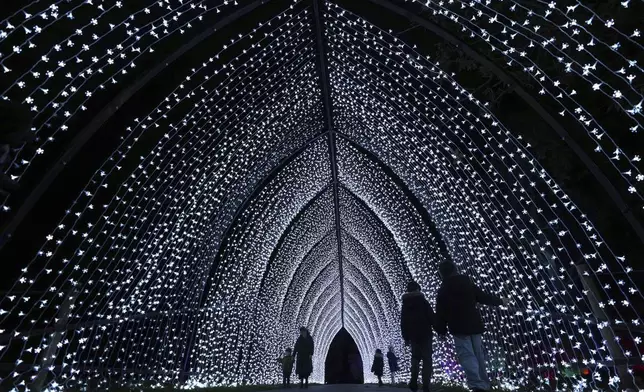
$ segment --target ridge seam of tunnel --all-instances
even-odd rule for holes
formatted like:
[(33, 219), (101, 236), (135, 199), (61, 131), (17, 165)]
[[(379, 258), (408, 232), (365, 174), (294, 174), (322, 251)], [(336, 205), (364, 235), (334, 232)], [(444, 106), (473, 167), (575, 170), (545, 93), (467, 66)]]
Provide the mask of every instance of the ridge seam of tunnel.
[(336, 140), (333, 118), (333, 111), (328, 74), (328, 68), (327, 53), (325, 42), (323, 7), (325, 6), (325, 0), (313, 0), (313, 13), (316, 38), (316, 44), (319, 60), (319, 71), (323, 109), (323, 115), (328, 131), (328, 138), (334, 200), (335, 225), (338, 249), (338, 263), (340, 287), (341, 309), (341, 323), (344, 328), (344, 285), (341, 228), (338, 181), (338, 172)]

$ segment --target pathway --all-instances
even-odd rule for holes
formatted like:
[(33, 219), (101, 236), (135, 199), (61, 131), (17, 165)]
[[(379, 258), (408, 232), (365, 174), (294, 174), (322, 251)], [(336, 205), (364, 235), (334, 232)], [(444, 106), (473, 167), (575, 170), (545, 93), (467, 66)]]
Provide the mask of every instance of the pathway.
[[(382, 387), (372, 384), (334, 384), (330, 385), (316, 385), (310, 386), (308, 390), (312, 392), (410, 392), (409, 389), (400, 387), (393, 387), (386, 385)], [(458, 389), (446, 388), (448, 387), (433, 386), (430, 392), (450, 392), (455, 391)], [(307, 391), (307, 389), (300, 390), (298, 385), (294, 385), (294, 387), (290, 389), (281, 389), (278, 391), (289, 391), (294, 392)], [(461, 392), (461, 389), (457, 390)]]

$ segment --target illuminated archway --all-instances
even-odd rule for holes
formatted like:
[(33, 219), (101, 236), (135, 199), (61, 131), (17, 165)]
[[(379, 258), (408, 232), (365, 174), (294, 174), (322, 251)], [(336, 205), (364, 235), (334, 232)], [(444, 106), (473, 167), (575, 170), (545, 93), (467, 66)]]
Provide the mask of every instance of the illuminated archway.
[[(495, 115), (493, 108), (459, 83), (460, 75), (448, 73), (426, 52), (334, 2), (284, 1), (237, 0), (206, 3), (194, 1), (97, 4), (56, 1), (28, 4), (0, 23), (0, 64), (9, 84), (1, 96), (28, 105), (34, 112), (37, 149), (20, 148), (7, 172), (26, 189), (3, 200), (2, 217), (12, 231), (31, 209), (53, 177), (33, 180), (48, 171), (73, 173), (81, 168), (71, 159), (102, 123), (113, 139), (91, 164), (92, 179), (69, 190), (77, 195), (67, 209), (52, 212), (57, 218), (36, 254), (23, 254), (24, 266), (0, 301), (0, 360), (14, 369), (0, 384), (9, 391), (34, 383), (53, 391), (86, 386), (173, 384), (188, 388), (272, 382), (279, 371), (275, 357), (294, 342), (299, 326), (307, 326), (316, 340), (313, 381), (324, 381), (323, 365), (334, 337), (344, 328), (352, 335), (364, 361), (391, 344), (401, 356), (401, 369), (409, 369), (397, 325), (402, 292), (408, 279), (418, 280), (432, 303), (439, 283), (435, 265), (451, 258), (485, 289), (512, 299), (510, 308), (483, 311), (485, 320), (496, 326), (485, 334), (492, 370), (502, 387), (519, 388), (548, 372), (569, 374), (575, 388), (600, 384), (581, 375), (580, 367), (592, 365), (592, 375), (609, 368), (625, 383), (622, 364), (641, 357), (641, 291), (631, 276), (633, 267), (541, 165), (517, 129), (509, 129)], [(459, 29), (463, 40), (502, 57), (508, 67), (520, 69), (557, 110), (547, 115), (564, 117), (581, 130), (585, 155), (614, 178), (614, 188), (642, 204), (639, 145), (620, 140), (640, 140), (642, 93), (636, 87), (643, 71), (629, 53), (641, 53), (640, 31), (622, 29), (614, 18), (603, 18), (583, 1), (565, 7), (556, 2), (480, 1), (424, 2), (401, 2), (406, 10)], [(435, 346), (436, 382), (463, 383), (451, 345), (437, 340)], [(615, 123), (600, 122), (597, 108), (582, 103), (581, 92), (616, 105)], [(641, 5), (626, 1), (616, 5), (620, 16)], [(551, 60), (563, 67), (559, 74), (541, 63)], [(365, 382), (373, 377), (363, 364)]]
[(354, 340), (351, 336), (345, 329), (341, 329), (331, 342), (325, 362), (325, 384), (360, 384), (364, 381), (363, 370), (363, 363), (364, 361)]

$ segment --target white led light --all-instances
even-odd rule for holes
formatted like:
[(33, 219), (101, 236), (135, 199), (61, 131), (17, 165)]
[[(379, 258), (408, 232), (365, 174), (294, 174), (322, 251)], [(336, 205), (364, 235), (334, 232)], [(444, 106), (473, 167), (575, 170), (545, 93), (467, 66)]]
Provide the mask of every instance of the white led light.
[[(641, 320), (635, 308), (643, 296), (631, 278), (630, 262), (609, 247), (592, 223), (539, 164), (516, 130), (507, 129), (481, 101), (425, 54), (331, 2), (325, 14), (331, 94), (336, 135), (339, 205), (335, 205), (331, 163), (325, 126), (311, 9), (294, 0), (292, 7), (214, 50), (207, 61), (193, 63), (168, 95), (154, 98), (156, 107), (129, 120), (118, 148), (103, 162), (60, 219), (6, 297), (0, 299), (0, 361), (18, 365), (2, 385), (18, 391), (48, 373), (47, 391), (127, 385), (180, 385), (185, 388), (280, 382), (277, 355), (294, 344), (300, 325), (309, 327), (316, 345), (311, 382), (324, 382), (324, 365), (331, 342), (344, 324), (359, 348), (366, 382), (376, 381), (370, 370), (374, 351), (393, 345), (401, 360), (400, 380), (408, 380), (409, 358), (399, 331), (401, 296), (409, 279), (417, 280), (432, 304), (440, 283), (435, 266), (451, 258), (484, 289), (511, 299), (512, 308), (482, 310), (489, 329), (484, 336), (494, 377), (507, 390), (527, 385), (533, 370), (539, 383), (548, 383), (545, 372), (571, 368), (570, 385), (559, 384), (559, 390), (598, 386), (597, 380), (581, 378), (579, 368), (610, 364), (615, 354), (641, 358)], [(74, 4), (62, 1), (34, 2), (0, 23), (0, 63), (15, 82), (2, 95), (8, 99), (27, 102), (38, 115), (35, 125), (42, 144), (33, 152), (21, 150), (9, 172), (20, 179), (38, 154), (46, 156), (60, 149), (58, 132), (79, 132), (82, 113), (96, 101), (109, 99), (112, 86), (123, 88), (140, 69), (164, 57), (155, 50), (163, 42), (193, 38), (221, 14), (239, 9), (238, 2), (154, 1)], [(618, 31), (619, 21), (602, 18), (581, 3), (569, 7), (536, 0), (534, 9), (515, 1), (410, 1), (424, 5), (449, 24), (457, 23), (465, 34), (482, 41), (532, 77), (566, 114), (576, 119), (598, 147), (597, 160), (609, 159), (624, 178), (623, 189), (641, 197), (640, 153), (616, 143), (610, 130), (575, 100), (577, 93), (536, 62), (536, 45), (596, 93), (612, 99), (631, 122), (617, 132), (639, 132), (642, 98), (634, 83), (643, 69), (603, 35), (608, 28), (625, 45), (639, 45), (640, 34)], [(434, 341), (435, 381), (451, 385), (465, 384), (450, 341)], [(574, 265), (582, 265), (601, 283), (599, 303), (609, 319), (598, 319)], [(607, 342), (602, 330), (620, 333), (619, 342)], [(614, 61), (607, 61), (603, 49), (614, 46)], [(335, 207), (340, 209), (339, 239), (335, 219)]]

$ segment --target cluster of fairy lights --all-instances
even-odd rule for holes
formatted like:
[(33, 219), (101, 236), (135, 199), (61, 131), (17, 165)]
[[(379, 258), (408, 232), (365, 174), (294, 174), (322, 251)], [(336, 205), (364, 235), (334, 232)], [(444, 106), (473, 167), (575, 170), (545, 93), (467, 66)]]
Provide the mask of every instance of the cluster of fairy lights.
[[(620, 136), (610, 132), (642, 133), (644, 94), (637, 88), (638, 82), (644, 75), (642, 65), (638, 63), (637, 58), (625, 53), (625, 47), (633, 46), (638, 56), (644, 48), (641, 42), (642, 34), (638, 27), (631, 31), (620, 30), (620, 21), (610, 14), (603, 18), (581, 1), (567, 6), (553, 1), (539, 0), (533, 5), (525, 5), (518, 1), (489, 0), (476, 2), (459, 0), (444, 2), (436, 2), (421, 0), (407, 0), (422, 4), (436, 16), (440, 17), (471, 38), (484, 41), (490, 46), (490, 50), (501, 54), (507, 61), (507, 66), (526, 72), (540, 88), (539, 94), (549, 96), (557, 102), (560, 108), (559, 116), (569, 116), (576, 120), (596, 146), (595, 152), (604, 156), (615, 168), (624, 180), (627, 192), (640, 198), (644, 197), (641, 189), (644, 176), (640, 168), (641, 150), (634, 151), (628, 146), (618, 146), (616, 139)], [(597, 109), (585, 108), (578, 100), (579, 93), (574, 87), (572, 82), (565, 83), (544, 65), (548, 59), (556, 63), (568, 75), (574, 75), (575, 82), (587, 87), (590, 94), (602, 95), (612, 100), (629, 121), (620, 122), (619, 129), (611, 130), (595, 118)], [(618, 5), (625, 13), (638, 6), (632, 1), (623, 1)]]
[[(309, 202), (301, 216), (288, 220), (289, 230), (275, 230), (285, 238), (270, 240), (278, 246), (270, 252), (276, 255), (257, 254), (253, 247), (240, 245), (250, 242), (239, 239), (230, 260), (224, 265), (239, 265), (260, 263), (259, 272), (267, 271), (261, 284), (254, 283), (248, 275), (244, 275), (250, 297), (241, 296), (234, 300), (243, 303), (246, 310), (244, 336), (254, 335), (249, 367), (244, 374), (252, 380), (274, 380), (279, 373), (277, 365), (265, 354), (279, 352), (286, 347), (292, 347), (297, 329), (301, 325), (307, 325), (311, 331), (318, 349), (314, 355), (312, 380), (320, 382), (324, 381), (324, 363), (332, 341), (341, 327), (344, 316), (344, 326), (355, 339), (363, 361), (363, 373), (367, 382), (376, 380), (370, 371), (371, 358), (376, 349), (393, 345), (401, 358), (408, 362), (399, 333), (399, 318), (400, 296), (410, 275), (408, 268), (417, 269), (423, 266), (408, 266), (417, 262), (412, 259), (407, 260), (390, 230), (401, 232), (402, 227), (411, 228), (419, 237), (428, 238), (431, 233), (421, 233), (424, 227), (411, 206), (406, 205), (403, 195), (389, 179), (380, 174), (380, 181), (389, 185), (384, 188), (348, 190), (359, 180), (356, 172), (341, 175), (340, 202), (344, 288), (344, 314), (341, 314), (337, 240), (333, 217), (333, 200), (328, 176), (325, 185)], [(264, 224), (254, 214), (263, 214), (276, 207), (264, 205), (282, 199), (268, 194), (246, 218), (252, 227), (244, 227), (244, 233), (260, 237), (251, 244), (265, 241), (266, 231), (254, 226)], [(378, 215), (386, 202), (400, 207), (400, 211), (407, 211), (408, 222), (393, 222), (390, 229)], [(413, 254), (427, 252), (427, 244), (416, 244), (411, 241), (405, 250)], [(376, 210), (371, 210), (366, 201), (385, 200)], [(206, 346), (203, 350), (208, 359), (213, 348)], [(219, 301), (230, 303), (230, 301), (216, 295)], [(232, 346), (228, 351), (233, 353), (240, 348)], [(221, 330), (222, 320), (214, 320)], [(379, 175), (376, 169), (373, 179)], [(214, 359), (213, 366), (219, 366)], [(252, 297), (257, 290), (257, 298)], [(269, 265), (265, 266), (267, 256)], [(202, 381), (199, 385), (209, 384)]]
[[(347, 330), (354, 336), (363, 360), (365, 380), (375, 381), (370, 371), (372, 357), (376, 348), (386, 351), (388, 346), (393, 346), (394, 350), (401, 359), (401, 364), (408, 364), (408, 353), (404, 350), (399, 331), (399, 311), (401, 295), (405, 290), (405, 285), (412, 275), (409, 271), (418, 268), (412, 259), (407, 259), (392, 234), (398, 228), (390, 228), (377, 214), (377, 210), (369, 207), (365, 201), (370, 198), (379, 199), (380, 203), (404, 204), (404, 199), (399, 199), (395, 193), (379, 193), (377, 188), (369, 193), (351, 186), (361, 178), (342, 174), (342, 182), (347, 185), (340, 193), (343, 235), (342, 235), (345, 287)], [(405, 217), (414, 217), (414, 211), (410, 206), (403, 206), (400, 211), (406, 211)], [(408, 228), (422, 229), (422, 224), (412, 220)], [(373, 180), (378, 178), (384, 182), (390, 181), (384, 176), (374, 173)], [(344, 155), (340, 153), (340, 167), (346, 164)], [(400, 377), (405, 377), (408, 369), (405, 365)], [(414, 249), (420, 253), (423, 249)], [(367, 325), (364, 331), (362, 325)]]
[[(73, 386), (93, 378), (99, 386), (115, 379), (167, 382), (177, 381), (189, 349), (190, 338), (201, 324), (201, 295), (219, 245), (218, 241), (252, 184), (265, 177), (276, 161), (318, 132), (322, 124), (308, 11), (287, 12), (263, 23), (254, 31), (225, 46), (208, 61), (192, 69), (183, 82), (151, 112), (134, 120), (117, 152), (100, 167), (11, 291), (18, 293), (1, 299), (3, 325), (11, 325), (14, 331), (0, 352), (5, 361), (23, 364), (4, 382), (12, 382), (16, 389), (35, 380), (40, 364), (51, 362), (52, 390)], [(55, 359), (49, 362), (42, 357), (52, 337), (51, 332), (66, 305), (72, 305)], [(127, 155), (144, 132), (157, 132), (158, 144), (145, 156)], [(223, 64), (215, 59), (237, 48), (244, 53)], [(43, 292), (36, 289), (45, 285), (50, 288)], [(243, 185), (235, 179), (245, 177)]]
[[(620, 323), (636, 326), (642, 323), (631, 303), (642, 296), (628, 274), (632, 270), (625, 259), (610, 250), (585, 216), (544, 171), (520, 140), (498, 122), (482, 102), (471, 96), (427, 57), (416, 52), (398, 39), (337, 7), (331, 6), (328, 17), (331, 70), (338, 129), (378, 155), (404, 179), (425, 204), (444, 239), (454, 260), (475, 276), (483, 287), (513, 299), (511, 309), (491, 315), (499, 328), (487, 333), (491, 352), (496, 347), (499, 358), (495, 361), (505, 373), (501, 378), (507, 386), (525, 383), (529, 370), (535, 370), (542, 382), (547, 382), (540, 371), (544, 368), (577, 368), (612, 361), (608, 346), (599, 332), (600, 328), (611, 328)], [(598, 299), (612, 320), (593, 324), (584, 318), (593, 315), (574, 268), (580, 262), (586, 263), (592, 274), (600, 274), (606, 300)], [(630, 330), (631, 347), (620, 347), (622, 356), (638, 358), (641, 338), (635, 330)], [(440, 363), (454, 363), (448, 347), (440, 347), (436, 360)], [(578, 373), (573, 383), (585, 384)], [(435, 282), (426, 282), (426, 287), (435, 288)]]
[[(578, 368), (611, 361), (599, 329), (641, 324), (630, 302), (642, 296), (630, 279), (628, 262), (608, 248), (593, 226), (534, 159), (519, 137), (503, 127), (487, 108), (434, 63), (390, 35), (330, 3), (326, 18), (335, 123), (343, 136), (337, 138), (342, 255), (338, 253), (327, 139), (319, 137), (276, 175), (238, 216), (235, 212), (278, 161), (323, 130), (319, 83), (310, 11), (289, 10), (230, 43), (204, 63), (196, 65), (182, 83), (153, 110), (133, 120), (115, 154), (99, 168), (16, 283), (12, 294), (0, 300), (0, 324), (13, 326), (1, 332), (0, 360), (18, 365), (2, 384), (21, 392), (46, 368), (48, 391), (86, 385), (100, 387), (118, 383), (184, 383), (185, 387), (279, 382), (276, 358), (285, 347), (292, 347), (300, 325), (309, 326), (316, 344), (312, 381), (323, 382), (326, 353), (343, 323), (355, 340), (363, 360), (365, 381), (374, 381), (369, 368), (373, 352), (393, 344), (405, 369), (410, 362), (399, 335), (400, 297), (409, 278), (418, 279), (432, 303), (439, 283), (435, 265), (449, 256), (475, 277), (482, 287), (513, 299), (511, 308), (483, 313), (497, 328), (486, 333), (492, 366), (505, 388), (525, 384), (532, 369), (543, 384), (542, 369)], [(77, 6), (61, 1), (45, 8), (37, 2), (1, 22), (0, 39), (22, 42), (0, 58), (3, 72), (14, 75), (15, 83), (1, 95), (28, 103), (38, 115), (35, 128), (41, 140), (36, 155), (55, 151), (57, 132), (75, 132), (81, 127), (73, 121), (101, 91), (139, 71), (136, 64), (159, 57), (155, 49), (169, 37), (194, 35), (208, 17), (239, 6), (234, 0), (211, 5), (157, 0), (124, 13), (120, 1), (109, 7), (89, 1)], [(574, 103), (574, 95), (543, 72), (519, 48), (509, 49), (494, 47), (525, 68), (568, 113), (574, 115), (598, 142), (600, 152), (617, 151), (611, 158), (623, 173), (632, 194), (642, 177), (636, 166), (639, 157), (625, 154), (583, 108)], [(514, 23), (503, 13), (491, 13), (493, 1), (465, 5), (481, 12), (477, 19), (463, 19), (455, 2), (425, 4), (475, 36), (482, 34), (475, 23), (508, 23), (506, 35), (524, 38), (534, 22)], [(613, 319), (595, 324), (572, 265), (585, 260), (593, 273), (604, 274), (605, 308)], [(424, 205), (442, 238), (432, 231), (400, 187), (356, 147), (357, 142), (394, 170)], [(436, 380), (447, 383), (464, 383), (450, 343), (435, 342)], [(599, 83), (598, 92), (611, 95), (634, 122), (629, 132), (640, 131), (636, 90)], [(38, 39), (59, 24), (74, 25), (69, 36), (45, 48)], [(128, 153), (146, 132), (158, 133), (158, 142), (145, 157)], [(594, 65), (577, 64), (572, 56), (552, 48), (581, 78), (592, 80)], [(19, 180), (35, 157), (20, 152), (9, 173)], [(642, 68), (629, 64), (613, 73), (630, 82)], [(635, 349), (622, 348), (625, 357), (639, 357), (640, 335), (630, 330)], [(29, 67), (11, 65), (38, 51), (38, 60)], [(218, 56), (233, 50), (244, 52), (225, 64)], [(489, 29), (482, 38), (494, 45), (495, 37)], [(344, 281), (340, 282), (339, 256), (342, 260)], [(563, 14), (574, 20), (575, 7)], [(588, 382), (576, 375), (574, 386)]]
[[(238, 8), (237, 0), (225, 0), (206, 3), (146, 0), (133, 5), (119, 0), (108, 6), (90, 1), (73, 3), (63, 1), (49, 2), (33, 2), (0, 22), (0, 72), (15, 82), (0, 92), (0, 97), (24, 103), (30, 107), (35, 117), (34, 129), (39, 139), (38, 149), (22, 150), (15, 158), (8, 174), (18, 181), (36, 158), (60, 149), (57, 139), (60, 132), (73, 133), (79, 132), (83, 125), (74, 122), (75, 118), (87, 110), (92, 101), (131, 75), (138, 75), (160, 56), (155, 49), (167, 50), (166, 42), (179, 37), (184, 40), (203, 30), (211, 18)], [(5, 213), (11, 209), (5, 199), (2, 207)]]
[[(220, 282), (208, 295), (205, 309), (216, 309), (220, 303), (222, 308), (212, 311), (207, 311), (199, 333), (194, 360), (205, 372), (189, 384), (193, 386), (235, 382), (240, 379), (255, 383), (275, 380), (275, 360), (287, 343), (292, 346), (297, 333), (296, 319), (284, 317), (284, 325), (280, 324), (280, 311), (271, 302), (280, 297), (289, 297), (302, 294), (284, 293), (279, 296), (265, 297), (264, 291), (278, 293), (276, 285), (284, 283), (271, 275), (263, 277), (268, 265), (275, 266), (274, 273), (290, 275), (298, 272), (280, 269), (293, 267), (281, 265), (295, 255), (290, 252), (271, 260), (272, 251), (276, 248), (280, 235), (308, 201), (325, 188), (331, 175), (328, 163), (328, 149), (321, 139), (280, 172), (244, 212), (242, 218), (235, 223), (227, 237), (229, 242), (222, 250), (223, 256), (215, 276), (216, 281)], [(280, 346), (264, 347), (276, 343), (275, 338), (267, 339), (268, 325), (272, 333), (286, 334)], [(244, 356), (243, 364), (238, 365), (238, 353)], [(213, 356), (214, 350), (221, 350), (223, 357)], [(265, 375), (267, 365), (274, 371)], [(303, 248), (298, 244), (293, 251)], [(230, 315), (232, 309), (236, 312), (235, 316)], [(331, 270), (338, 275), (338, 268)], [(301, 289), (300, 285), (291, 288)]]

